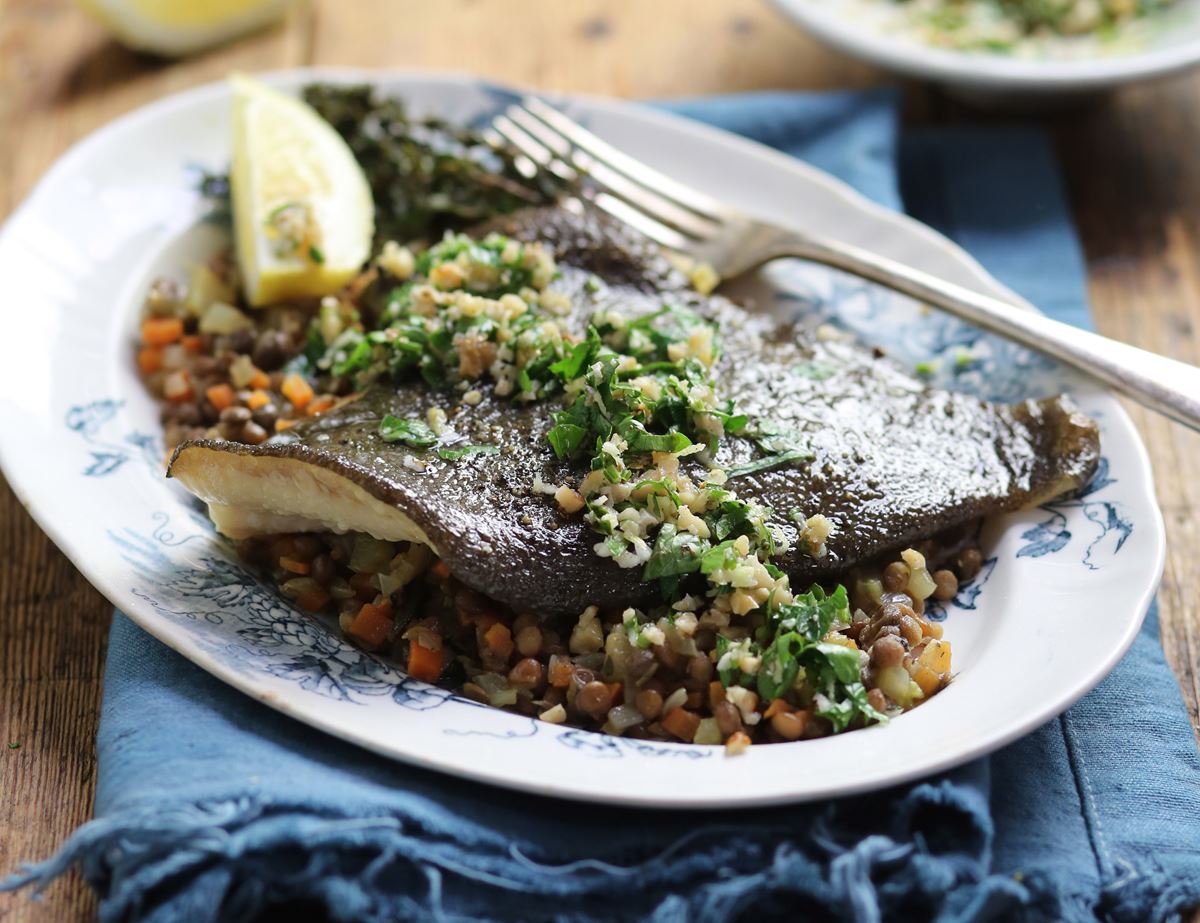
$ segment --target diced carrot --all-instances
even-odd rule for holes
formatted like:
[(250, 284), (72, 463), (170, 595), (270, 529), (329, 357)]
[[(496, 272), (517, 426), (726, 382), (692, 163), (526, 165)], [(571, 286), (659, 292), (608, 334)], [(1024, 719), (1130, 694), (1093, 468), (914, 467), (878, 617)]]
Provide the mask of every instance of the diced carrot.
[(566, 688), (574, 671), (570, 659), (557, 655), (551, 657), (549, 673), (549, 682), (552, 687)]
[(175, 317), (148, 317), (142, 323), (141, 331), (143, 344), (150, 346), (164, 346), (177, 342), (182, 338), (184, 331), (183, 319)]
[(270, 396), (266, 391), (259, 389), (255, 389), (250, 395), (246, 402), (247, 407), (252, 410), (257, 410), (271, 402)]
[(436, 582), (444, 582), (449, 579), (450, 575), (448, 567), (442, 559), (438, 559), (431, 566), (429, 570), (430, 575)]
[(484, 642), (492, 653), (498, 658), (507, 660), (511, 656), (514, 646), (511, 631), (507, 626), (497, 621), (488, 628), (484, 635)]
[(307, 575), (310, 571), (310, 565), (306, 562), (287, 557), (281, 557), (278, 562), (282, 568), (292, 573), (300, 575)]
[(259, 369), (255, 368), (247, 383), (251, 388), (264, 390), (270, 387), (270, 376), (265, 372)]
[(190, 380), (190, 376), (186, 370), (179, 370), (168, 375), (163, 382), (163, 392), (165, 397), (172, 402), (184, 402), (192, 399), (194, 395)]
[(714, 709), (726, 698), (725, 691), (723, 684), (718, 681), (711, 681), (708, 687), (710, 708)]
[(298, 409), (303, 409), (314, 397), (313, 389), (305, 379), (297, 373), (292, 373), (287, 375), (282, 383), (281, 390), (284, 396)]
[(295, 597), (296, 604), (306, 611), (317, 612), (324, 608), (330, 602), (330, 596), (320, 585), (315, 583), (311, 586), (306, 588)]
[(275, 421), (275, 428), (276, 432), (281, 432), (295, 426), (298, 421), (288, 419), (280, 418)]
[(770, 719), (776, 714), (783, 712), (794, 710), (783, 698), (774, 698), (762, 716), (766, 719)]
[(205, 394), (209, 402), (219, 411), (223, 410), (229, 407), (234, 403), (235, 397), (235, 393), (232, 387), (226, 382), (211, 386), (206, 389)]
[(205, 337), (201, 335), (184, 335), (182, 338), (182, 344), (185, 351), (192, 354), (197, 354), (203, 352), (207, 345), (207, 341)]
[(442, 671), (444, 655), (443, 650), (432, 650), (421, 645), (417, 640), (413, 639), (410, 644), (407, 671), (409, 675), (419, 680), (431, 683), (436, 682)]
[(674, 709), (661, 719), (662, 726), (670, 733), (681, 740), (689, 743), (693, 741), (700, 722), (700, 716), (681, 707)]
[(370, 648), (378, 648), (388, 638), (392, 625), (392, 608), (390, 600), (386, 599), (378, 605), (370, 603), (364, 604), (349, 626), (348, 632)]
[(163, 353), (160, 347), (147, 346), (139, 350), (138, 355), (138, 363), (140, 371), (144, 374), (148, 375), (158, 371), (163, 367)]
[(305, 411), (308, 416), (315, 416), (327, 411), (333, 407), (335, 400), (331, 395), (323, 395), (312, 400), (307, 406)]

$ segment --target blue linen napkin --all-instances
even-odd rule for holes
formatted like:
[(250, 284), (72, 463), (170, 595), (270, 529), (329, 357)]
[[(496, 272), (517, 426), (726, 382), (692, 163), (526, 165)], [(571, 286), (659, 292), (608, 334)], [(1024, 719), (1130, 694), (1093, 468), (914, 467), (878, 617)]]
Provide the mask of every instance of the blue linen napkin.
[[(319, 911), (336, 920), (605, 920), (710, 921), (759, 918), (871, 921), (1171, 921), (1200, 900), (1200, 760), (1175, 681), (1165, 663), (1154, 612), (1116, 671), (1066, 714), (998, 753), (943, 775), (881, 793), (786, 809), (677, 813), (595, 807), (514, 794), (389, 762), (289, 720), (212, 679), (116, 613), (112, 629), (98, 748), (97, 818), (76, 832), (57, 857), (10, 879), (7, 887), (47, 882), (76, 862), (100, 896), (103, 921), (241, 921), (280, 907), (279, 918), (308, 919)], [(896, 147), (896, 105), (891, 93), (760, 94), (675, 103), (678, 111), (764, 141), (837, 174), (885, 205), (899, 207), (901, 185), (909, 210), (965, 244), (995, 275), (1059, 317), (1086, 324), (1083, 268), (1048, 146), (1041, 134), (997, 129), (920, 132)]]

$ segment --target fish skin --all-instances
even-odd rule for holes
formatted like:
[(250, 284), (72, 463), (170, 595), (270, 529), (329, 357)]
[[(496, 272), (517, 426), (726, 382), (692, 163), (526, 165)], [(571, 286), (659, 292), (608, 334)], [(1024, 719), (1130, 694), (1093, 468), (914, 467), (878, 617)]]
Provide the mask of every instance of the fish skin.
[[(577, 310), (561, 324), (580, 336), (593, 309), (612, 304), (630, 317), (656, 310), (666, 301), (688, 307), (718, 322), (723, 350), (715, 371), (719, 397), (734, 399), (738, 411), (803, 435), (813, 459), (735, 478), (729, 484), (742, 497), (772, 507), (791, 547), (774, 560), (799, 587), (835, 575), (856, 563), (985, 516), (1034, 505), (1088, 483), (1099, 459), (1099, 428), (1064, 396), (997, 406), (967, 395), (932, 389), (894, 363), (857, 344), (820, 339), (739, 307), (720, 296), (699, 296), (647, 240), (588, 211), (581, 215), (558, 209), (521, 212), (483, 228), (551, 245), (563, 275), (553, 286), (572, 295)], [(204, 439), (178, 447), (167, 472), (172, 477), (185, 453), (227, 453), (296, 460), (343, 476), (416, 521), (457, 579), (512, 608), (545, 616), (578, 612), (587, 605), (644, 606), (660, 601), (657, 588), (640, 580), (640, 568), (623, 569), (591, 550), (598, 538), (578, 516), (563, 515), (551, 498), (532, 491), (535, 476), (547, 484), (578, 483), (584, 463), (558, 463), (544, 438), (552, 424), (550, 403), (522, 405), (494, 396), (486, 384), (478, 407), (461, 406), (456, 392), (436, 392), (415, 381), (371, 386), (360, 398), (310, 420), (259, 446)], [(422, 418), (433, 405), (445, 409), (461, 442), (500, 446), (501, 453), (445, 462), (434, 453), (383, 442), (377, 430), (384, 415)], [(819, 558), (800, 542), (793, 512), (801, 519), (821, 513), (835, 526)], [(762, 457), (749, 439), (727, 436), (715, 461), (725, 468)], [(594, 274), (606, 282), (599, 293), (587, 293), (587, 279)], [(428, 469), (415, 472), (404, 458), (418, 456)], [(819, 381), (808, 372), (814, 364), (830, 375)], [(703, 467), (687, 461), (683, 467), (702, 477)]]

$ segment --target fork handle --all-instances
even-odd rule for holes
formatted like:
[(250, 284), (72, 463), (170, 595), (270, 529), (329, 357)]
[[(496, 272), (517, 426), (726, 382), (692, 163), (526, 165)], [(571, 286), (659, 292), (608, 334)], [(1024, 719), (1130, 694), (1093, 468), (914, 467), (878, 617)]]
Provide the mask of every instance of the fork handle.
[(930, 304), (980, 327), (1050, 356), (1105, 382), (1143, 405), (1193, 429), (1200, 430), (1200, 368), (1089, 332), (934, 276), (891, 259), (851, 245), (782, 230), (768, 245), (772, 258), (797, 257), (840, 269)]

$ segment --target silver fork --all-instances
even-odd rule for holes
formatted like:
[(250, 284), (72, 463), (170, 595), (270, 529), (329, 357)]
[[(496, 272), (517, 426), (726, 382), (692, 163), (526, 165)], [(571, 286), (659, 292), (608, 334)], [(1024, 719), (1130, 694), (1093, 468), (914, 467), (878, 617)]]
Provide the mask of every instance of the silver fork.
[(488, 136), (494, 143), (507, 142), (524, 156), (517, 165), (531, 176), (542, 169), (571, 180), (587, 175), (585, 197), (599, 208), (624, 221), (663, 246), (710, 264), (723, 279), (730, 279), (778, 258), (793, 257), (828, 265), (872, 281), (942, 309), (977, 326), (1046, 354), (1101, 380), (1149, 408), (1200, 431), (1200, 368), (1082, 330), (852, 245), (760, 221), (663, 174), (610, 145), (549, 104), (535, 97), (526, 97), (493, 119)]

